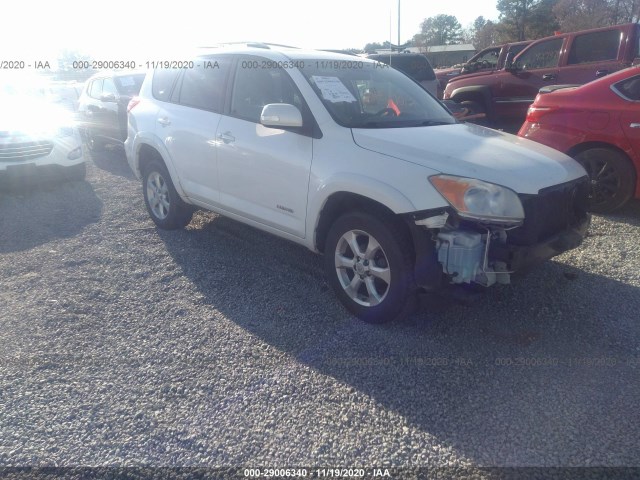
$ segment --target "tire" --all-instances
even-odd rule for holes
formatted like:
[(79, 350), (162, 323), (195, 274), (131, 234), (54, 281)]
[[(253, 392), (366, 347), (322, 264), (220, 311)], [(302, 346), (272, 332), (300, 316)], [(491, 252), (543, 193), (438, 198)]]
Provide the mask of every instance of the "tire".
[(182, 228), (188, 224), (191, 220), (194, 210), (191, 206), (187, 204), (181, 199), (174, 186), (170, 176), (165, 166), (159, 162), (155, 161), (145, 166), (143, 173), (143, 178), (142, 182), (144, 199), (147, 210), (151, 218), (158, 227), (162, 229), (171, 230)]
[(65, 176), (67, 180), (72, 181), (84, 181), (86, 177), (86, 163), (84, 162), (80, 164), (74, 165), (65, 169)]
[(85, 132), (85, 139), (88, 150), (92, 153), (100, 152), (104, 150), (105, 145), (104, 142), (98, 139), (87, 129)]
[(332, 225), (327, 235), (324, 254), (324, 265), (326, 277), (339, 299), (350, 312), (366, 322), (376, 324), (398, 319), (410, 314), (415, 307), (416, 289), (413, 274), (413, 249), (408, 234), (404, 232), (403, 225), (397, 225), (391, 219), (358, 212), (351, 212), (339, 217)]
[(586, 170), (591, 181), (590, 200), (590, 211), (597, 213), (605, 213), (614, 211), (624, 205), (633, 195), (636, 182), (636, 172), (628, 158), (621, 152), (609, 148), (599, 147), (589, 149), (579, 153), (574, 157)]

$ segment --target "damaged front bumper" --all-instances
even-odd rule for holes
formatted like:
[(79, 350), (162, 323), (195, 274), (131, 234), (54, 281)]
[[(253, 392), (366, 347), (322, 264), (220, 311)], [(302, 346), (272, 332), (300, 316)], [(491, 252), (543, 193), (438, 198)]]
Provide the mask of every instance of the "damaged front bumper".
[(509, 226), (490, 224), (461, 219), (453, 209), (446, 208), (412, 215), (410, 225), (416, 254), (415, 277), (418, 286), (431, 290), (450, 284), (477, 284), (488, 286), (498, 283), (510, 283), (511, 274), (522, 271), (580, 245), (586, 235), (590, 222), (590, 216), (587, 212), (587, 192), (584, 179), (546, 189), (538, 195), (521, 195), (525, 211), (525, 219), (521, 224)]
[(570, 227), (545, 241), (533, 245), (523, 246), (517, 246), (505, 244), (499, 244), (491, 245), (489, 252), (489, 258), (496, 261), (505, 263), (511, 271), (519, 272), (567, 251), (576, 248), (581, 244), (587, 233), (591, 218), (587, 216), (583, 221), (576, 225)]

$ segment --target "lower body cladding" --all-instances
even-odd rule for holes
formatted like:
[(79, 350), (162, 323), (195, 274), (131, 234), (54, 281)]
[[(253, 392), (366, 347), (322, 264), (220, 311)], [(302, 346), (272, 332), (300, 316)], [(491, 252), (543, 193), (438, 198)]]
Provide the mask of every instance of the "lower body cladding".
[(430, 291), (448, 285), (476, 284), (488, 287), (494, 284), (508, 284), (513, 273), (519, 272), (580, 245), (586, 234), (591, 219), (587, 212), (588, 194), (582, 181), (543, 190), (540, 195), (521, 195), (525, 215), (522, 225), (509, 227), (485, 224), (460, 219), (453, 211), (443, 211), (424, 214), (420, 217), (413, 216), (411, 228), (416, 254), (415, 276), (418, 286)]

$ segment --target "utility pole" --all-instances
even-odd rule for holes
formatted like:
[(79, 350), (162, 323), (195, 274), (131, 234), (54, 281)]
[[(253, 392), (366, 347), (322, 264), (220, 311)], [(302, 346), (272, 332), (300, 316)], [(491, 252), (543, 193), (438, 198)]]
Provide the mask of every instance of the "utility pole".
[(398, 38), (397, 45), (400, 46), (401, 44), (401, 42), (400, 37), (401, 39), (400, 32), (400, 0), (398, 0)]

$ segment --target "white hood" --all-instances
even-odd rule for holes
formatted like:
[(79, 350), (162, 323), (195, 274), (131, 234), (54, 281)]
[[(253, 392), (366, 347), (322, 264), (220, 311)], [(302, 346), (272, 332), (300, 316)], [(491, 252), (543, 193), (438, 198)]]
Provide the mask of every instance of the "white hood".
[(443, 173), (459, 176), (470, 177), (505, 186), (519, 193), (535, 194), (542, 188), (567, 182), (586, 175), (585, 170), (574, 160), (558, 151), (529, 140), (501, 132), (471, 124), (457, 124), (427, 127), (376, 129), (352, 129), (354, 140), (357, 145), (363, 148), (427, 167)]

